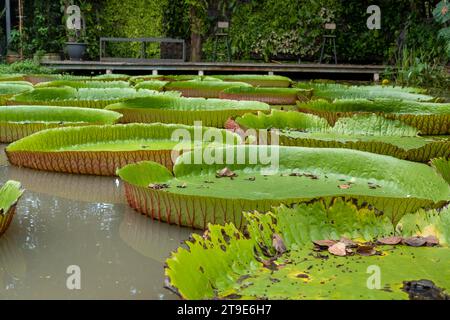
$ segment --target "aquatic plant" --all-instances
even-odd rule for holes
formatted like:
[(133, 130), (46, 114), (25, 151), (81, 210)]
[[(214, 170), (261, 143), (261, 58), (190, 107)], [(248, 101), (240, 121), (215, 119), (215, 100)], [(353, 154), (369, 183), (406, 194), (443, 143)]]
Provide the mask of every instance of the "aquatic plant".
[[(398, 224), (392, 224), (386, 216), (367, 206), (361, 206), (338, 199), (331, 201), (321, 200), (291, 208), (283, 206), (273, 209), (267, 215), (256, 212), (246, 213), (247, 227), (244, 233), (232, 224), (220, 225), (210, 225), (204, 235), (195, 234), (166, 261), (166, 286), (185, 299), (425, 299), (448, 299), (450, 291), (450, 280), (447, 276), (450, 238), (450, 209), (446, 208), (441, 211), (421, 211), (405, 215)], [(430, 290), (414, 291), (414, 283), (423, 284)], [(382, 277), (376, 277), (376, 270), (382, 270)]]
[(125, 183), (125, 190), (129, 204), (138, 211), (156, 219), (170, 223), (205, 229), (209, 223), (223, 224), (231, 221), (240, 229), (244, 224), (242, 212), (256, 210), (263, 212), (270, 211), (271, 207), (283, 204), (289, 205), (319, 199), (329, 200), (336, 198), (354, 199), (359, 203), (370, 203), (396, 223), (405, 213), (411, 212), (423, 207), (440, 207), (450, 200), (450, 187), (438, 173), (426, 165), (360, 151), (344, 149), (322, 149), (312, 148), (260, 146), (234, 146), (210, 148), (184, 153), (177, 160), (172, 173), (157, 163), (143, 162), (126, 166), (118, 170), (118, 174)]
[(299, 82), (295, 87), (306, 89), (313, 89), (315, 97), (332, 101), (336, 99), (367, 99), (371, 100), (376, 99), (388, 99), (412, 101), (430, 102), (436, 99), (434, 97), (426, 94), (426, 90), (417, 88), (394, 86), (375, 85), (365, 86), (357, 86), (331, 83), (309, 82)]
[(165, 85), (165, 90), (177, 91), (181, 92), (182, 96), (187, 97), (219, 98), (222, 91), (226, 89), (238, 87), (252, 87), (248, 84), (243, 82), (236, 82), (214, 81), (200, 81), (192, 80), (190, 81), (181, 81), (171, 82)]
[(61, 127), (94, 125), (107, 124), (113, 124), (117, 122), (122, 114), (106, 110), (93, 109), (70, 107), (44, 106), (5, 106), (0, 109), (0, 143), (9, 143), (17, 140), (42, 130)]
[[(275, 133), (280, 145), (289, 146), (333, 148), (347, 148), (394, 156), (398, 158), (412, 161), (425, 162), (437, 157), (450, 157), (450, 141), (447, 136), (437, 137), (424, 137), (418, 136), (418, 130), (397, 120), (393, 120), (372, 114), (357, 114), (347, 118), (339, 118), (333, 126), (328, 125), (326, 120), (312, 114), (307, 114), (294, 111), (290, 112), (284, 112), (273, 110), (271, 114), (258, 113), (258, 115), (250, 114), (237, 118), (235, 122), (245, 129), (255, 129), (265, 131), (269, 129), (280, 129), (272, 130), (265, 136), (269, 136), (267, 140)], [(259, 141), (259, 143), (270, 143), (270, 141)]]
[(4, 234), (10, 225), (14, 216), (16, 208), (16, 205), (21, 196), (23, 192), (20, 183), (16, 181), (10, 180), (5, 183), (0, 189), (0, 236)]
[(450, 133), (450, 103), (432, 103), (385, 99), (372, 100), (362, 99), (342, 99), (331, 102), (323, 100), (316, 100), (305, 103), (298, 103), (298, 107), (300, 111), (317, 115), (323, 117), (332, 125), (340, 118), (347, 117), (357, 114), (376, 114), (389, 119), (395, 119), (418, 129), (422, 135), (446, 135)]
[(224, 81), (241, 82), (245, 82), (255, 87), (270, 87), (268, 88), (282, 87), (286, 88), (290, 86), (293, 81), (287, 77), (275, 75), (249, 75), (243, 74), (241, 75), (214, 75), (213, 77)]
[(42, 87), (26, 93), (19, 94), (8, 100), (6, 104), (13, 105), (46, 105), (71, 106), (89, 108), (103, 108), (110, 104), (136, 97), (141, 97), (155, 95), (160, 93), (155, 91), (145, 90), (137, 90), (133, 88), (83, 88), (77, 89), (70, 87)]
[[(152, 124), (111, 125), (61, 128), (42, 131), (12, 143), (5, 150), (10, 163), (16, 166), (41, 170), (71, 173), (112, 176), (116, 174), (116, 170), (128, 164), (146, 160), (155, 161), (171, 169), (173, 164), (173, 158), (177, 153), (187, 149), (191, 149), (197, 142), (200, 146), (215, 142), (217, 136), (223, 137), (222, 143), (240, 143), (240, 137), (226, 130), (203, 127), (199, 129), (188, 126), (156, 123)], [(180, 142), (178, 136), (172, 136), (177, 130), (190, 134), (190, 139)], [(208, 131), (212, 134), (209, 138), (203, 136), (204, 131)], [(198, 138), (195, 133), (196, 129), (200, 134)]]
[(312, 97), (312, 90), (288, 88), (264, 88), (242, 87), (234, 87), (232, 88), (226, 89), (219, 93), (219, 97), (222, 99), (241, 100), (258, 101), (274, 105), (295, 105), (299, 101), (306, 102)]
[(123, 114), (122, 123), (153, 123), (157, 122), (166, 123), (175, 123), (191, 125), (200, 120), (203, 126), (219, 127), (223, 127), (227, 119), (236, 117), (251, 112), (264, 111), (268, 112), (270, 109), (269, 105), (260, 102), (240, 101), (242, 102), (226, 100), (197, 98), (181, 98), (179, 97), (154, 95), (142, 98), (131, 99), (115, 104), (107, 106), (106, 109), (118, 112)]

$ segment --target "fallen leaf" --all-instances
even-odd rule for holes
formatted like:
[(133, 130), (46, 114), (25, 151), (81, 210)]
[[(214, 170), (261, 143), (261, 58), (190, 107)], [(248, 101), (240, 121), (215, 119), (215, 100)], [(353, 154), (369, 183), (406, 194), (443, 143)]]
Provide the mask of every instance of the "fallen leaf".
[(149, 184), (149, 186), (148, 186), (150, 189), (157, 190), (169, 188), (169, 185), (167, 184)]
[(426, 245), (429, 246), (434, 246), (439, 245), (439, 240), (434, 236), (431, 235), (424, 238), (425, 242), (426, 240)]
[(363, 256), (371, 256), (376, 254), (376, 251), (374, 247), (373, 246), (365, 245), (361, 245), (356, 249), (356, 253)]
[(298, 278), (307, 279), (310, 277), (308, 275), (303, 273), (300, 273), (295, 276)]
[(425, 245), (427, 242), (428, 241), (424, 239), (426, 238), (420, 237), (411, 237), (403, 240), (403, 243), (407, 245), (415, 247), (419, 247)]
[(335, 244), (328, 248), (329, 253), (330, 253), (337, 256), (346, 256), (347, 254), (346, 247), (345, 243), (341, 242), (339, 242)]
[(340, 240), (340, 242), (344, 243), (346, 246), (347, 247), (355, 248), (359, 245), (353, 241), (347, 238), (343, 237)]
[(309, 178), (313, 180), (316, 180), (320, 178), (316, 175), (309, 173), (305, 173), (304, 176)]
[(272, 244), (278, 254), (283, 254), (287, 250), (285, 245), (280, 235), (274, 233), (272, 237)]
[(327, 248), (332, 246), (337, 243), (337, 241), (331, 240), (317, 240), (312, 242), (314, 243), (314, 244), (322, 248)]
[(377, 242), (384, 245), (396, 245), (402, 242), (403, 238), (399, 236), (389, 236), (391, 237), (387, 237), (379, 239), (378, 240)]
[(216, 178), (228, 177), (232, 178), (233, 177), (237, 177), (237, 174), (232, 171), (227, 167), (225, 167), (225, 168), (216, 172)]

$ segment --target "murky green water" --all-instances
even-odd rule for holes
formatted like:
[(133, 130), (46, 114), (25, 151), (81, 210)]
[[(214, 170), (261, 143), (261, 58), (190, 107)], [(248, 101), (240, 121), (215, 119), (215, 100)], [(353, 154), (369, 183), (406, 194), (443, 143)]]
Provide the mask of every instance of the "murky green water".
[[(188, 237), (192, 230), (160, 223), (143, 216), (130, 209), (126, 203), (119, 180), (115, 178), (61, 174), (17, 168), (9, 165), (3, 152), (4, 144), (0, 150), (0, 183), (12, 179), (20, 181), (26, 190), (17, 207), (17, 213), (10, 228), (0, 240), (0, 299), (173, 299), (178, 298), (164, 287), (164, 261), (171, 251), (178, 247), (181, 241)], [(81, 268), (81, 290), (69, 290), (66, 285), (67, 277), (67, 268), (73, 264)]]

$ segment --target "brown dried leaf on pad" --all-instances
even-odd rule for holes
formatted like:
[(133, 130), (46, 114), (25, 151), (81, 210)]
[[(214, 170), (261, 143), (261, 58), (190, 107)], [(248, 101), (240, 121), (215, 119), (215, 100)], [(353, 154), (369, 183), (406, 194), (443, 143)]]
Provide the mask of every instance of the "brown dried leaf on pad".
[(435, 236), (431, 235), (424, 238), (425, 242), (426, 240), (426, 245), (429, 246), (435, 246), (439, 245), (439, 241)]
[(278, 254), (282, 254), (287, 251), (286, 247), (283, 240), (280, 235), (276, 234), (273, 234), (272, 238), (272, 242), (273, 246), (277, 252)]
[(233, 178), (233, 177), (237, 177), (237, 174), (232, 171), (227, 167), (224, 167), (226, 168), (220, 170), (216, 172), (216, 178), (228, 177)]
[(389, 236), (391, 237), (387, 237), (379, 239), (378, 240), (377, 242), (380, 244), (387, 245), (396, 245), (401, 243), (403, 239), (402, 237), (398, 236)]
[(355, 248), (359, 245), (358, 244), (351, 240), (347, 238), (343, 237), (340, 240), (340, 242), (344, 243), (346, 246), (347, 247), (351, 248)]
[(321, 248), (326, 249), (332, 246), (338, 242), (334, 240), (317, 240), (312, 242), (317, 246)]
[(345, 243), (341, 242), (339, 242), (335, 244), (328, 248), (329, 253), (330, 253), (337, 256), (346, 256), (347, 254), (346, 247)]
[(148, 188), (155, 190), (159, 190), (169, 188), (169, 185), (167, 184), (149, 184)]
[(371, 256), (376, 254), (377, 252), (374, 247), (375, 246), (365, 245), (361, 245), (356, 249), (356, 253), (363, 256)]
[(424, 246), (427, 242), (427, 240), (425, 238), (421, 237), (411, 237), (403, 239), (403, 243), (409, 246), (415, 247), (419, 247)]

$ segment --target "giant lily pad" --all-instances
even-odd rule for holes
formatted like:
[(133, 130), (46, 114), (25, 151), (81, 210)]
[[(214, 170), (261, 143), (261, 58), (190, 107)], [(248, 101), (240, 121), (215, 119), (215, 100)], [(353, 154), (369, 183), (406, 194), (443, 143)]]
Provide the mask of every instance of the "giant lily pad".
[(42, 87), (70, 87), (78, 89), (83, 88), (129, 88), (130, 86), (128, 82), (124, 81), (110, 81), (88, 80), (55, 80), (53, 81), (40, 83), (36, 86), (37, 88)]
[[(131, 124), (127, 125), (75, 127), (51, 129), (34, 134), (11, 144), (5, 150), (9, 160), (13, 165), (41, 170), (71, 173), (102, 175), (115, 175), (116, 169), (128, 164), (144, 160), (150, 160), (155, 161), (171, 169), (173, 164), (171, 158), (176, 156), (173, 151), (181, 151), (192, 148), (194, 144), (201, 146), (204, 138), (206, 143), (217, 141), (217, 135), (222, 139), (222, 143), (236, 143), (240, 141), (238, 136), (228, 131), (205, 127), (197, 128), (180, 125), (148, 124)], [(180, 135), (190, 135), (183, 141), (179, 142)], [(203, 133), (209, 131), (210, 137), (203, 137)]]
[(7, 104), (16, 105), (45, 105), (68, 106), (91, 108), (103, 108), (110, 104), (136, 97), (141, 97), (159, 94), (155, 91), (145, 90), (138, 90), (131, 88), (81, 88), (78, 90), (71, 87), (45, 87), (41, 88), (38, 88), (30, 92), (19, 94), (8, 100)]
[(203, 126), (219, 127), (223, 127), (227, 119), (245, 114), (249, 112), (266, 111), (270, 110), (269, 105), (263, 103), (242, 101), (242, 102), (226, 100), (197, 98), (181, 98), (169, 96), (152, 96), (150, 97), (132, 99), (108, 106), (106, 109), (119, 112), (123, 114), (122, 122), (127, 123), (151, 123), (155, 122), (168, 123), (176, 123), (192, 125), (197, 121), (202, 121)]
[(143, 89), (159, 91), (164, 91), (164, 86), (170, 82), (158, 80), (148, 80), (146, 81), (142, 81), (138, 82), (135, 86), (136, 89)]
[[(208, 223), (220, 223), (233, 222), (238, 228), (243, 226), (242, 211), (258, 210), (267, 212), (273, 206), (281, 204), (293, 204), (319, 198), (328, 199), (339, 197), (354, 199), (360, 203), (367, 202), (383, 212), (394, 221), (398, 221), (402, 215), (422, 207), (440, 207), (450, 200), (450, 186), (429, 166), (388, 157), (354, 150), (342, 149), (326, 149), (286, 147), (247, 146), (209, 148), (185, 153), (178, 158), (174, 168), (174, 175), (167, 169), (156, 163), (144, 162), (126, 166), (117, 171), (124, 183), (129, 204), (137, 210), (155, 219), (171, 223), (205, 229)], [(153, 188), (148, 186), (163, 185), (165, 188)]]
[(121, 116), (121, 114), (106, 110), (91, 109), (71, 107), (33, 106), (5, 106), (0, 108), (0, 143), (7, 143), (15, 141), (36, 132), (46, 129), (61, 127), (94, 125), (107, 124), (114, 124)]
[(12, 81), (6, 82), (0, 81), (0, 105), (4, 105), (8, 99), (17, 94), (33, 90), (33, 87), (31, 83), (24, 81)]
[(292, 80), (287, 77), (275, 75), (248, 75), (244, 74), (242, 75), (214, 75), (214, 79), (215, 78), (225, 81), (238, 82), (245, 82), (250, 84), (256, 87), (287, 87), (291, 86)]
[(269, 129), (281, 129), (277, 131), (269, 131), (267, 140), (276, 133), (280, 145), (286, 146), (347, 148), (394, 156), (401, 159), (422, 162), (427, 162), (431, 159), (438, 157), (445, 157), (450, 155), (450, 142), (448, 137), (420, 137), (416, 128), (404, 124), (398, 120), (393, 120), (374, 115), (355, 115), (351, 117), (338, 119), (333, 127), (329, 126), (326, 120), (315, 115), (296, 112), (281, 112), (274, 109), (271, 114), (248, 114), (235, 120), (243, 128), (260, 130)]
[[(446, 299), (450, 291), (450, 279), (447, 275), (450, 250), (447, 246), (450, 214), (449, 208), (436, 212), (409, 214), (402, 219), (396, 228), (389, 219), (372, 209), (339, 200), (330, 202), (319, 201), (309, 204), (301, 204), (294, 208), (281, 207), (266, 215), (257, 212), (245, 214), (248, 222), (245, 235), (233, 225), (210, 225), (203, 236), (195, 234), (186, 242), (187, 248), (181, 247), (166, 261), (166, 286), (186, 299), (408, 299), (407, 284), (418, 280), (434, 285), (434, 292), (421, 292), (413, 298)], [(313, 242), (320, 243), (339, 241), (346, 247), (346, 243), (356, 243), (350, 240), (373, 243), (378, 239), (394, 235), (406, 237), (416, 234), (418, 229), (414, 224), (436, 231), (428, 233), (440, 241), (441, 247), (429, 247), (415, 248), (402, 245), (392, 246), (380, 245), (375, 248), (378, 255), (368, 256), (359, 248), (374, 247), (370, 244), (358, 245), (358, 249), (348, 249), (349, 255), (344, 257), (332, 255), (326, 251), (318, 252), (314, 249)]]
[(431, 165), (435, 168), (437, 172), (439, 172), (444, 179), (450, 184), (450, 159), (448, 156), (447, 158), (441, 157), (443, 158), (438, 158), (434, 159), (431, 161)]
[(406, 87), (373, 85), (367, 86), (355, 86), (340, 84), (321, 83), (309, 82), (298, 82), (297, 87), (306, 89), (313, 88), (314, 90), (314, 96), (320, 98), (332, 101), (336, 99), (390, 99), (414, 101), (432, 102), (434, 98), (426, 94), (426, 90), (422, 89)]
[(21, 196), (23, 192), (21, 189), (21, 186), (19, 182), (13, 181), (12, 180), (5, 183), (0, 189), (0, 237), (7, 230), (11, 223), (14, 215), (17, 202)]
[(229, 88), (250, 87), (252, 86), (248, 84), (243, 82), (210, 81), (198, 81), (193, 80), (189, 81), (183, 81), (171, 82), (165, 85), (165, 90), (177, 91), (181, 92), (182, 96), (187, 97), (219, 98), (222, 91)]
[(391, 119), (397, 119), (408, 125), (415, 127), (424, 135), (443, 135), (450, 134), (450, 103), (430, 103), (410, 101), (406, 101), (382, 99), (373, 101), (361, 99), (344, 99), (338, 100), (331, 103), (324, 100), (318, 100), (307, 103), (299, 103), (298, 106), (300, 111), (318, 115), (327, 119), (329, 123), (333, 125), (339, 118), (351, 116), (355, 114), (368, 114), (373, 113)]
[(274, 105), (295, 105), (299, 101), (308, 101), (312, 94), (312, 90), (288, 88), (265, 88), (243, 87), (234, 87), (223, 90), (218, 96), (222, 99), (258, 101)]

